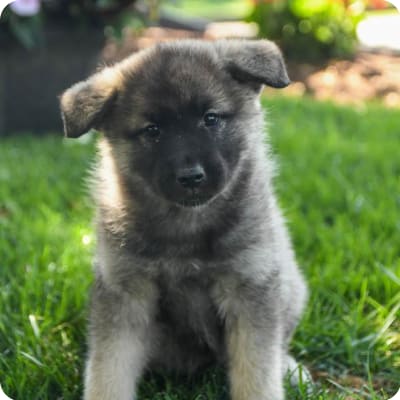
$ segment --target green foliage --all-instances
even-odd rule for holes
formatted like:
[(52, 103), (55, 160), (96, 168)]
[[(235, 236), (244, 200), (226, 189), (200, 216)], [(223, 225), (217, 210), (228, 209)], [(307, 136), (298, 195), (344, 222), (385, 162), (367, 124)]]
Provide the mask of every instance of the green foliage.
[(21, 44), (26, 48), (30, 50), (41, 44), (43, 40), (42, 31), (42, 25), (41, 16), (37, 15), (30, 18), (22, 18), (14, 14), (10, 13), (6, 18), (8, 19), (8, 27), (10, 31)]
[[(48, 24), (53, 23), (57, 25), (63, 24), (67, 24), (70, 29), (89, 26), (104, 27), (106, 35), (112, 35), (118, 37), (122, 36), (122, 30), (126, 27), (138, 28), (143, 26), (146, 20), (146, 15), (141, 15), (130, 7), (137, 1), (135, 0), (42, 0), (40, 13), (31, 17), (22, 17), (17, 15), (7, 6), (0, 21), (0, 37), (8, 35), (10, 39), (14, 38), (27, 49), (32, 50), (39, 48), (45, 43), (45, 29)], [(148, 5), (148, 13), (150, 17), (156, 13), (160, 0), (151, 0)]]
[(261, 36), (277, 41), (281, 46), (287, 57), (304, 61), (321, 61), (333, 57), (347, 57), (353, 53), (356, 43), (356, 26), (362, 17), (363, 4), (359, 0), (347, 8), (344, 1), (340, 0), (335, 1), (329, 0), (279, 0), (265, 1), (261, 0), (256, 3), (253, 11), (249, 19), (259, 24)]
[[(270, 140), (279, 165), (279, 175), (276, 180), (277, 192), (288, 221), (298, 259), (310, 286), (310, 301), (305, 315), (292, 343), (292, 352), (319, 376), (315, 390), (309, 396), (304, 388), (289, 390), (288, 399), (297, 400), (387, 400), (397, 391), (400, 380), (400, 178), (400, 153), (399, 112), (371, 106), (358, 110), (305, 100), (273, 98), (264, 100), (270, 125)], [(87, 171), (95, 155), (93, 141), (65, 140), (53, 136), (37, 138), (28, 135), (3, 139), (0, 144), (0, 382), (10, 398), (36, 400), (74, 400), (80, 398), (85, 344), (85, 323), (87, 291), (92, 279), (91, 268), (94, 235), (92, 226), (93, 206), (85, 190)], [(212, 369), (203, 375), (189, 379), (151, 375), (142, 381), (139, 400), (229, 400), (224, 373)], [(353, 374), (363, 379), (363, 385), (357, 382), (358, 388), (342, 378)]]
[(252, 8), (251, 2), (247, 0), (219, 0), (217, 1), (213, 0), (175, 0), (171, 1), (165, 1), (163, 4), (163, 9), (168, 13), (180, 16), (183, 18), (188, 16), (190, 17), (205, 18), (213, 20), (226, 20), (243, 19), (251, 12)]

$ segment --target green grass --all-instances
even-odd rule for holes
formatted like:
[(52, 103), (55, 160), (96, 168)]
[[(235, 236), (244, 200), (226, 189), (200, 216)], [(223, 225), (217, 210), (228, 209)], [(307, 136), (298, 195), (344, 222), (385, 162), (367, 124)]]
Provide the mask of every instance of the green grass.
[[(286, 214), (299, 261), (303, 268), (311, 289), (309, 307), (293, 341), (292, 352), (311, 369), (318, 381), (313, 394), (307, 397), (303, 388), (299, 391), (289, 390), (288, 399), (387, 399), (394, 394), (400, 381), (400, 120), (400, 112), (373, 106), (358, 110), (296, 99), (273, 98), (265, 101), (269, 110), (271, 140), (280, 166), (280, 175), (276, 182), (280, 200)], [(93, 142), (66, 141), (54, 136), (34, 138), (28, 135), (1, 139), (0, 145), (0, 381), (6, 393), (14, 399), (33, 400), (80, 399), (82, 364), (85, 351), (85, 327), (87, 290), (91, 282), (91, 259), (93, 232), (91, 223), (93, 210), (85, 189), (84, 180), (94, 155)], [(149, 375), (142, 383), (140, 400), (228, 400), (223, 372), (211, 369), (201, 376), (190, 379)]]
[(212, 20), (225, 19), (242, 19), (247, 17), (250, 13), (253, 7), (251, 1), (235, 0), (175, 0), (177, 1), (163, 3), (163, 9), (168, 12), (179, 15), (184, 16), (198, 17), (207, 18)]

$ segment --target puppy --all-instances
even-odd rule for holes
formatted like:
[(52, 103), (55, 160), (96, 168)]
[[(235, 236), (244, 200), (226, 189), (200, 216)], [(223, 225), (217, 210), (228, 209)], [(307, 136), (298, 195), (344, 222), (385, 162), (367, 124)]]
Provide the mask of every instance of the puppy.
[(97, 206), (97, 249), (95, 261), (95, 281), (92, 292), (89, 331), (89, 353), (86, 366), (84, 400), (132, 400), (139, 379), (147, 368), (190, 372), (215, 361), (227, 366), (232, 400), (280, 400), (284, 399), (283, 380), (285, 372), (296, 368), (296, 363), (288, 354), (288, 344), (305, 304), (306, 286), (297, 266), (283, 218), (278, 206), (272, 184), (274, 168), (265, 139), (263, 114), (258, 97), (263, 84), (282, 89), (290, 83), (281, 54), (274, 44), (266, 40), (254, 41), (228, 40), (209, 42), (189, 40), (160, 44), (140, 52), (70, 88), (60, 98), (66, 137), (78, 137), (94, 127), (103, 134), (99, 142), (99, 159), (94, 175), (94, 194)]

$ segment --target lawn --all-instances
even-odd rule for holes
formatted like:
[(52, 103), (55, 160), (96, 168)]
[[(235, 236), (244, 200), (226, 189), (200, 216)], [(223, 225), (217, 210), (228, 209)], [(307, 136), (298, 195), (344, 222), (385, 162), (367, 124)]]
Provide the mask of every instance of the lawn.
[(183, 17), (188, 17), (205, 18), (213, 20), (223, 19), (239, 19), (246, 18), (251, 13), (253, 6), (252, 1), (234, 0), (186, 0), (178, 0), (171, 2), (166, 2), (162, 5), (162, 9), (168, 13), (169, 13)]
[[(311, 291), (309, 306), (292, 344), (292, 352), (312, 370), (317, 383), (310, 398), (304, 392), (289, 390), (288, 399), (387, 399), (397, 391), (400, 379), (400, 112), (372, 106), (362, 109), (354, 109), (306, 100), (274, 98), (264, 100), (267, 107), (271, 140), (281, 170), (276, 182), (278, 194), (288, 220), (298, 258), (307, 278)], [(84, 183), (95, 153), (93, 140), (86, 141), (62, 140), (60, 135), (36, 137), (25, 135), (0, 140), (0, 381), (6, 393), (15, 400), (78, 400), (81, 392), (82, 361), (85, 353), (85, 327), (87, 290), (91, 282), (91, 254), (93, 249), (92, 208)], [(139, 400), (228, 400), (223, 372), (211, 369), (203, 375), (189, 379), (149, 375), (141, 384)]]

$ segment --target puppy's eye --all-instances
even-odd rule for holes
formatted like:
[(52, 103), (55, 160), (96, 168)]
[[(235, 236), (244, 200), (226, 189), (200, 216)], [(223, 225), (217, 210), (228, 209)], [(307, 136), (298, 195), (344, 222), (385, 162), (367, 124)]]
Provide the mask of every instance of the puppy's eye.
[(204, 120), (205, 126), (209, 127), (213, 127), (218, 125), (220, 118), (218, 114), (210, 112), (211, 113), (206, 113), (204, 116)]
[(150, 138), (155, 139), (159, 137), (161, 133), (160, 127), (158, 125), (154, 124), (150, 124), (143, 129), (144, 133)]

